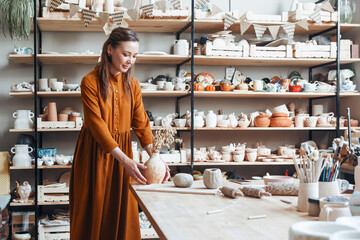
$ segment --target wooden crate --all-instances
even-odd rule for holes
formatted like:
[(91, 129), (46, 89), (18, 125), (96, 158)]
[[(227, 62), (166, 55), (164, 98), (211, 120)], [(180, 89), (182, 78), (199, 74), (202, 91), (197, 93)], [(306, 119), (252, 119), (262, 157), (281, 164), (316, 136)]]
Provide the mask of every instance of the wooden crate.
[(276, 47), (266, 47), (262, 46), (250, 45), (250, 57), (257, 57), (276, 58), (291, 58), (293, 57), (291, 45), (284, 45)]
[(336, 58), (336, 54), (337, 50), (336, 43), (332, 42), (331, 43), (330, 45), (307, 45), (304, 43), (297, 43), (293, 45), (295, 58)]
[(37, 118), (38, 124), (38, 129), (46, 129), (65, 128), (81, 128), (83, 124), (81, 117), (77, 117), (76, 120), (77, 121), (42, 121), (41, 118)]
[(288, 12), (282, 12), (282, 14), (280, 15), (271, 15), (259, 14), (255, 14), (251, 11), (247, 11), (245, 14), (240, 17), (240, 21), (244, 21), (244, 20), (248, 21), (257, 22), (277, 22), (275, 23), (282, 22), (287, 22), (288, 20)]
[(164, 12), (161, 11), (163, 10), (158, 10), (154, 9), (152, 15), (153, 13), (153, 17), (150, 17), (144, 13), (141, 14), (141, 17), (147, 19), (184, 19), (188, 18), (190, 13), (189, 10), (167, 10)]
[(42, 224), (40, 224), (38, 228), (39, 238), (37, 239), (42, 240), (65, 240), (70, 239), (70, 226), (46, 226)]
[(16, 232), (27, 231), (33, 236), (35, 236), (35, 213), (33, 212), (12, 212), (11, 215), (11, 224), (12, 234)]
[[(288, 14), (288, 20), (292, 22), (296, 22), (302, 20), (302, 19), (306, 19), (310, 22), (314, 22), (309, 16), (314, 12), (308, 12), (300, 10), (296, 10), (294, 11), (289, 11)], [(333, 13), (326, 11), (321, 11), (320, 13), (322, 22), (336, 22), (337, 20), (337, 12), (333, 12)]]
[(234, 45), (230, 45), (228, 44), (225, 46), (221, 46), (215, 45), (210, 41), (208, 41), (204, 47), (203, 50), (203, 54), (209, 56), (222, 56), (241, 57), (248, 57), (249, 55), (249, 47), (247, 46), (237, 44), (239, 43), (234, 43)]
[(38, 186), (38, 198), (39, 202), (65, 202), (69, 201), (69, 187), (66, 187), (66, 184), (60, 183), (62, 184), (57, 184), (45, 185), (47, 186), (42, 185)]

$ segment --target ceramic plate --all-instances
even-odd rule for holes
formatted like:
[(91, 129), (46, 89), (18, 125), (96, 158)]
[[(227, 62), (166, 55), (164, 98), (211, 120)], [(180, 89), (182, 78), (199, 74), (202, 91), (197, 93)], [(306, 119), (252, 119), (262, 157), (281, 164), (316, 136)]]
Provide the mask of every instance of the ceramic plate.
[(215, 80), (214, 76), (209, 73), (200, 73), (198, 76), (197, 74), (196, 81), (202, 83), (204, 86), (205, 87), (209, 85), (212, 85)]

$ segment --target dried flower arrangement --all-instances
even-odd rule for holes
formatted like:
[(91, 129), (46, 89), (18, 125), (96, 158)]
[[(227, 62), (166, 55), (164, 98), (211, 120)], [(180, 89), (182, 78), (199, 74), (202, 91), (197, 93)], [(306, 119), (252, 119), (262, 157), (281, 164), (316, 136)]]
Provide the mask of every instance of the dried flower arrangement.
[[(169, 126), (170, 127), (165, 127), (160, 129), (155, 132), (153, 139), (153, 152), (155, 153), (159, 153), (162, 147), (165, 146), (169, 149), (170, 149), (171, 144), (176, 143), (181, 144), (183, 140), (174, 136), (178, 133), (177, 132), (176, 128)], [(177, 115), (175, 112), (174, 114), (170, 114), (165, 118), (170, 118), (174, 119)]]

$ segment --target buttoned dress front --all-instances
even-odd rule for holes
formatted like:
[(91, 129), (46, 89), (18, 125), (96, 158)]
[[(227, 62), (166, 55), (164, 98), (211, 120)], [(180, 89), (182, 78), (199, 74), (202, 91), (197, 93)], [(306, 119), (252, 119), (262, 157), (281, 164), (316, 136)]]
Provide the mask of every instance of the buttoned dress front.
[(81, 130), (76, 146), (72, 168), (70, 187), (70, 234), (72, 240), (105, 240), (126, 239), (133, 240), (140, 239), (140, 232), (137, 202), (129, 189), (129, 184), (132, 180), (123, 167), (109, 152), (118, 146), (128, 157), (132, 158), (131, 139), (130, 128), (132, 128), (138, 137), (143, 147), (152, 143), (152, 134), (148, 117), (143, 105), (140, 85), (136, 79), (132, 77), (131, 86), (131, 102), (127, 98), (123, 84), (123, 74), (111, 75), (110, 81), (111, 86), (110, 94), (106, 101), (101, 98), (96, 68), (83, 78), (81, 84), (81, 93), (84, 112), (84, 124)]

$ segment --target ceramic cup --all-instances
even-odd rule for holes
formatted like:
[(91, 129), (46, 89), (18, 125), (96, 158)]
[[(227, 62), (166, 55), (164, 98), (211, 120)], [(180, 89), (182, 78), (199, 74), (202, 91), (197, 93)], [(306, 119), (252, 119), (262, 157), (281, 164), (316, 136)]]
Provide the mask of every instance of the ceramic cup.
[(166, 81), (157, 81), (156, 84), (158, 85), (158, 89), (161, 90), (163, 90), (165, 86)]
[(319, 188), (318, 183), (302, 183), (302, 181), (299, 185), (298, 198), (297, 210), (301, 212), (307, 212), (309, 207), (308, 198), (318, 198), (319, 194)]
[(48, 84), (48, 78), (40, 78), (39, 81), (39, 89), (40, 91), (44, 91), (49, 87)]
[(156, 117), (154, 122), (155, 124), (155, 126), (161, 126), (162, 121), (163, 117)]
[(68, 121), (69, 117), (69, 115), (67, 114), (58, 114), (58, 121)]
[(164, 89), (164, 90), (169, 91), (173, 91), (174, 89), (174, 84), (173, 86), (172, 82), (165, 82)]
[(312, 114), (313, 116), (317, 116), (322, 114), (324, 110), (322, 109), (324, 108), (322, 104), (315, 104), (317, 105), (312, 105)]
[(319, 197), (321, 198), (331, 196), (339, 196), (341, 192), (340, 193), (339, 185), (336, 180), (335, 182), (319, 182)]
[(54, 91), (62, 91), (63, 89), (64, 83), (62, 82), (53, 82), (52, 85), (51, 89)]
[(235, 151), (233, 157), (235, 162), (243, 162), (243, 161), (245, 157), (245, 152), (244, 150), (242, 151)]
[(175, 119), (174, 122), (176, 127), (181, 127), (181, 128), (185, 127), (186, 123), (186, 119)]
[(255, 80), (251, 82), (250, 85), (250, 87), (252, 83), (252, 88), (256, 91), (262, 91), (266, 89), (266, 86), (264, 81), (262, 80)]
[(255, 162), (257, 159), (257, 149), (253, 149), (247, 148), (246, 151), (246, 160), (250, 162)]
[(302, 128), (304, 127), (304, 123), (306, 118), (310, 116), (307, 114), (298, 114), (297, 116), (296, 114), (295, 121), (295, 127)]
[(352, 216), (351, 213), (350, 208), (347, 206), (346, 206), (339, 204), (332, 204), (328, 205), (327, 203), (322, 209), (319, 216), (319, 220), (322, 221), (337, 221), (335, 220), (339, 217), (348, 217)]
[(318, 117), (312, 116), (311, 117), (307, 117), (305, 120), (305, 127), (308, 127), (315, 128), (317, 124)]
[(312, 92), (316, 91), (316, 84), (312, 83), (305, 83), (305, 86), (304, 91), (308, 92)]

